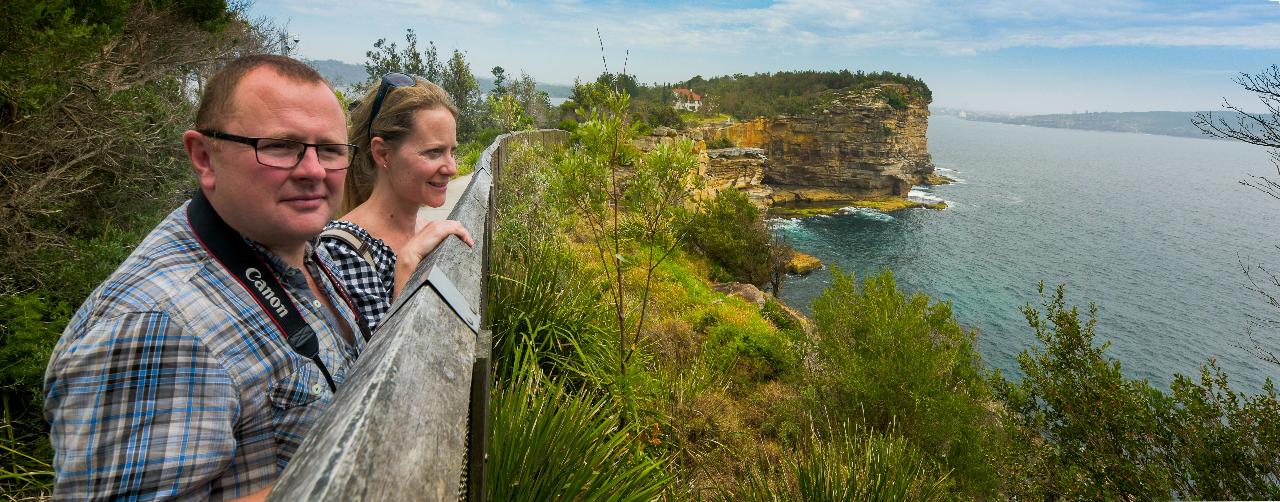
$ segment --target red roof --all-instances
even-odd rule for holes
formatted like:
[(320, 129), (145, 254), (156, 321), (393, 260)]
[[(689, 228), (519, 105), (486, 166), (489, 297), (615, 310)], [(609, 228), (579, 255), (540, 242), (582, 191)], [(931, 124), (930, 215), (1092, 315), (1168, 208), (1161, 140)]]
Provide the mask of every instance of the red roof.
[(701, 101), (701, 96), (689, 89), (681, 88), (676, 88), (672, 90), (676, 95), (687, 98), (693, 101)]

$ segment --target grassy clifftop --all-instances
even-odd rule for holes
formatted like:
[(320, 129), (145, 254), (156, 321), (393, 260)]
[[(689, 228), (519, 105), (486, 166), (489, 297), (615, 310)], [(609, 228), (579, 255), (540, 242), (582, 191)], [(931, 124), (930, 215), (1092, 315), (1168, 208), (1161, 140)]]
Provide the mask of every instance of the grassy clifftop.
[(579, 126), (566, 150), (513, 149), (500, 193), (493, 293), (496, 377), (489, 471), (492, 497), (506, 499), (595, 498), (617, 495), (619, 499), (828, 500), (851, 494), (854, 499), (1119, 498), (1272, 498), (1280, 496), (1280, 405), (1273, 387), (1254, 397), (1232, 392), (1226, 376), (1210, 362), (1198, 379), (1178, 376), (1168, 393), (1122, 375), (1120, 365), (1095, 344), (1093, 316), (1063, 305), (1063, 291), (1044, 293), (1040, 307), (1027, 306), (1028, 333), (1038, 340), (1019, 359), (1025, 378), (1012, 382), (985, 367), (974, 348), (976, 334), (958, 325), (949, 304), (899, 290), (890, 271), (862, 281), (836, 270), (830, 287), (814, 301), (812, 322), (799, 321), (771, 298), (758, 303), (718, 292), (713, 283), (755, 270), (731, 257), (760, 252), (762, 244), (739, 245), (739, 253), (721, 253), (720, 242), (751, 242), (752, 223), (730, 203), (687, 206), (679, 201), (693, 165), (679, 143), (651, 152), (628, 150), (622, 113), (598, 113)]

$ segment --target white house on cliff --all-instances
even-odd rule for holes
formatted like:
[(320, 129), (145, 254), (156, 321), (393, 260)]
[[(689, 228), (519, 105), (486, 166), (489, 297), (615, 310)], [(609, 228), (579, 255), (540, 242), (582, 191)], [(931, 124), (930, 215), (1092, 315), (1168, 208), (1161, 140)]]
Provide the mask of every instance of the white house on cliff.
[(682, 88), (676, 88), (672, 91), (675, 98), (674, 108), (687, 111), (698, 111), (702, 105), (701, 96), (690, 89)]

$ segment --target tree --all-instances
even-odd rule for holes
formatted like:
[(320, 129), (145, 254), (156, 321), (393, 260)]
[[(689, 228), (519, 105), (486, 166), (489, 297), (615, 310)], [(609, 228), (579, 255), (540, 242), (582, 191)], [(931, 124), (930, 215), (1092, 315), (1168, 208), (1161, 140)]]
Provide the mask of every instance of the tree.
[(355, 86), (360, 93), (366, 92), (370, 87), (379, 85), (381, 77), (388, 73), (397, 72), (421, 76), (429, 81), (438, 83), (444, 71), (443, 65), (439, 60), (438, 51), (433, 42), (429, 41), (426, 50), (418, 51), (418, 39), (413, 29), (406, 29), (405, 47), (399, 51), (395, 42), (388, 43), (384, 37), (375, 42), (372, 50), (366, 52), (365, 70), (368, 76), (366, 81)]
[(483, 98), (480, 92), (478, 83), (470, 68), (469, 64), (460, 50), (455, 49), (450, 58), (444, 65), (440, 78), (437, 82), (450, 94), (459, 110), (457, 132), (460, 142), (464, 142), (470, 138), (472, 134), (479, 130), (486, 115)]
[(493, 75), (494, 79), (493, 87), (490, 92), (490, 96), (501, 96), (507, 93), (507, 90), (505, 84), (506, 80), (505, 69), (500, 66), (496, 66), (491, 69), (491, 74)]
[[(633, 364), (645, 326), (650, 300), (649, 296), (657, 268), (676, 250), (689, 215), (684, 202), (693, 191), (697, 164), (688, 140), (659, 145), (650, 152), (641, 152), (631, 141), (635, 135), (629, 113), (629, 96), (596, 84), (590, 84), (585, 94), (601, 96), (601, 107), (576, 112), (587, 118), (572, 135), (574, 144), (557, 167), (557, 188), (560, 194), (581, 216), (602, 269), (616, 333), (617, 381), (609, 388), (628, 411), (621, 420), (638, 414), (631, 382)], [(640, 284), (636, 299), (627, 295), (627, 284)]]
[(522, 108), (524, 113), (535, 127), (544, 127), (549, 125), (551, 118), (551, 108), (548, 94), (544, 91), (538, 89), (537, 84), (533, 77), (522, 71), (521, 76), (509, 85), (508, 92), (513, 95)]
[[(1224, 114), (1197, 113), (1192, 122), (1206, 135), (1235, 140), (1268, 148), (1272, 162), (1280, 175), (1280, 66), (1273, 65), (1257, 74), (1240, 73), (1234, 80), (1246, 90), (1255, 94), (1269, 113), (1258, 114), (1247, 112), (1225, 100), (1223, 107), (1231, 112)], [(1280, 276), (1263, 265), (1248, 266), (1242, 262), (1241, 267), (1250, 283), (1250, 289), (1262, 296), (1271, 307), (1280, 310)], [(1272, 317), (1251, 315), (1247, 349), (1260, 359), (1280, 366), (1280, 357), (1257, 336), (1253, 327), (1273, 332), (1280, 327), (1280, 319)], [(1271, 178), (1259, 175), (1250, 175), (1250, 179), (1239, 181), (1243, 185), (1251, 187), (1280, 200), (1280, 178)]]
[(389, 42), (385, 39), (378, 39), (374, 44), (373, 49), (366, 52), (365, 69), (369, 79), (356, 87), (363, 92), (378, 84), (385, 73), (397, 72), (420, 76), (439, 85), (450, 95), (458, 109), (457, 131), (460, 142), (465, 142), (480, 129), (488, 113), (476, 79), (462, 52), (455, 49), (448, 61), (441, 61), (435, 44), (429, 41), (426, 49), (419, 51), (418, 38), (412, 29), (407, 29), (405, 46), (402, 50), (393, 42)]

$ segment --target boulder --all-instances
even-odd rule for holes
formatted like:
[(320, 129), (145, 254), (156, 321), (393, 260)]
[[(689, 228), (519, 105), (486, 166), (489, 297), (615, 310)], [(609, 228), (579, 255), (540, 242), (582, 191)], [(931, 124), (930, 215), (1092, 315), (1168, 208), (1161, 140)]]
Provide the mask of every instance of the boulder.
[(794, 251), (791, 259), (787, 265), (787, 272), (792, 274), (801, 275), (807, 274), (822, 267), (822, 262), (814, 256), (796, 251)]
[(730, 296), (736, 296), (756, 305), (761, 308), (765, 305), (766, 299), (765, 293), (752, 284), (732, 282), (734, 283), (721, 283), (713, 285), (712, 289)]

